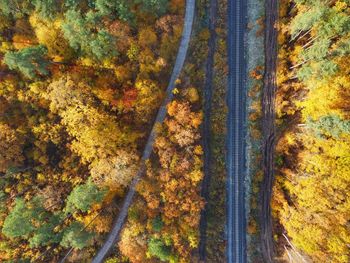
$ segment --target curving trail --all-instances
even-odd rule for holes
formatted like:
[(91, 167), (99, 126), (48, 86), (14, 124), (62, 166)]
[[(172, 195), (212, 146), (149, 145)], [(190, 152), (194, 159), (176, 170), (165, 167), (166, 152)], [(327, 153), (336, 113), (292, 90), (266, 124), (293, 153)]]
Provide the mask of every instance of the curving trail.
[(228, 178), (227, 179), (227, 256), (227, 263), (244, 263), (247, 261), (246, 248), (246, 222), (245, 199), (245, 187), (244, 183), (246, 172), (246, 139), (247, 135), (246, 128), (247, 123), (246, 112), (246, 70), (245, 49), (246, 51), (245, 38), (247, 5), (245, 0), (228, 0), (228, 63), (229, 67), (227, 105), (228, 105), (227, 136), (226, 140), (227, 154), (226, 161)]
[(165, 98), (159, 110), (152, 129), (146, 144), (142, 157), (139, 170), (137, 174), (132, 181), (130, 185), (130, 188), (126, 196), (121, 210), (116, 219), (104, 245), (102, 246), (93, 260), (92, 263), (102, 263), (118, 240), (120, 232), (128, 214), (128, 210), (132, 202), (132, 200), (136, 192), (135, 187), (145, 172), (145, 162), (150, 156), (153, 150), (153, 146), (156, 135), (156, 130), (157, 123), (162, 123), (166, 116), (167, 111), (166, 106), (170, 103), (173, 98), (173, 91), (175, 87), (175, 83), (183, 67), (186, 57), (191, 36), (195, 7), (195, 0), (186, 0), (186, 9), (183, 29), (181, 41), (177, 55), (176, 61), (173, 70), (166, 92)]

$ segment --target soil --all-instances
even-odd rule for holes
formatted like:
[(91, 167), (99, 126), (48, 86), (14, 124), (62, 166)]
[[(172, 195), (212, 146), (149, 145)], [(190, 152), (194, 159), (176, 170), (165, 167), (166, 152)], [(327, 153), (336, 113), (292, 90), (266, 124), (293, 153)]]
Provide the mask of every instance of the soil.
[(266, 0), (265, 5), (266, 14), (265, 15), (265, 67), (264, 84), (262, 100), (263, 110), (263, 119), (262, 123), (263, 131), (263, 163), (264, 179), (261, 188), (261, 233), (262, 251), (265, 262), (273, 262), (274, 252), (274, 246), (272, 230), (271, 201), (272, 190), (274, 178), (274, 161), (276, 141), (275, 112), (275, 97), (277, 86), (276, 80), (277, 58), (278, 51), (277, 42), (277, 38), (278, 34), (276, 26), (278, 18), (278, 0)]

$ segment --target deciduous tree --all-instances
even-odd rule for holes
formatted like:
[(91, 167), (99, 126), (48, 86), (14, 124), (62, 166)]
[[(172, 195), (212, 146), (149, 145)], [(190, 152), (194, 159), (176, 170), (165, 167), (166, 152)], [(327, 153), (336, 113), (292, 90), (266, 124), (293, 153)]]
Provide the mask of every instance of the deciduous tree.
[(15, 130), (11, 129), (7, 124), (0, 123), (0, 172), (5, 173), (9, 168), (13, 167), (20, 166), (24, 160), (24, 157), (22, 152), (23, 142), (19, 137)]

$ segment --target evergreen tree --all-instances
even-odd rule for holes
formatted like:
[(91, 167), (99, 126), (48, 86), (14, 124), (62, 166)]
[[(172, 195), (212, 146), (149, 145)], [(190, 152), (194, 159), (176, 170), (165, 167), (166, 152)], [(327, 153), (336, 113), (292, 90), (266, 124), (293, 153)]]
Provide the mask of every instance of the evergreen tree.
[(2, 231), (5, 236), (12, 238), (20, 237), (29, 241), (31, 247), (36, 247), (60, 242), (61, 238), (61, 234), (54, 231), (55, 227), (61, 223), (62, 219), (62, 214), (53, 214), (47, 211), (43, 207), (41, 198), (35, 197), (30, 202), (26, 202), (21, 198), (16, 199), (14, 207), (10, 213), (5, 219)]
[(34, 0), (33, 3), (34, 7), (35, 5), (35, 10), (39, 15), (41, 18), (46, 19), (53, 19), (58, 10), (58, 1), (56, 0)]
[(148, 251), (150, 254), (150, 255), (155, 257), (161, 260), (162, 261), (168, 261), (171, 255), (171, 251), (170, 247), (166, 246), (162, 240), (160, 239), (155, 238), (151, 238), (151, 239), (148, 244)]
[(140, 3), (144, 11), (154, 14), (155, 14), (158, 16), (160, 16), (166, 13), (168, 6), (168, 4), (169, 0), (137, 0), (138, 3)]
[(39, 75), (43, 75), (45, 76), (49, 74), (48, 67), (49, 63), (46, 57), (47, 53), (47, 48), (41, 45), (25, 48), (15, 52), (7, 52), (4, 57), (4, 62), (10, 69), (19, 71), (26, 77), (32, 79)]
[(71, 47), (75, 49), (76, 51), (80, 51), (83, 55), (91, 57), (97, 60), (103, 60), (107, 58), (114, 58), (117, 54), (115, 42), (115, 38), (102, 28), (101, 27), (102, 23), (100, 15), (94, 12), (88, 12), (84, 17), (79, 11), (73, 10), (68, 10), (65, 15), (65, 21), (62, 27), (63, 32), (65, 37), (68, 41)]
[(11, 15), (16, 17), (20, 17), (31, 12), (33, 8), (32, 4), (30, 0), (1, 0), (0, 3), (0, 9), (4, 15)]
[(102, 202), (103, 199), (105, 195), (106, 191), (102, 190), (101, 190), (94, 184), (90, 182), (87, 183), (76, 187), (75, 187), (69, 196), (68, 195), (67, 202), (66, 211), (67, 213), (71, 213), (77, 210), (79, 210), (83, 212), (87, 212), (91, 207), (94, 204)]
[(41, 225), (35, 230), (33, 235), (29, 240), (30, 246), (33, 247), (38, 247), (60, 242), (62, 238), (62, 233), (60, 232), (57, 233), (53, 230), (62, 222), (62, 215), (60, 214), (54, 214), (47, 219), (47, 222), (41, 222)]
[(84, 226), (80, 223), (76, 222), (73, 222), (69, 227), (65, 229), (62, 240), (60, 244), (64, 247), (71, 247), (79, 249), (83, 249), (85, 247), (89, 245), (94, 235), (93, 233), (88, 232), (84, 230)]
[(5, 236), (13, 238), (18, 237), (28, 237), (35, 229), (32, 223), (34, 216), (32, 209), (28, 209), (25, 202), (22, 198), (18, 198), (15, 202), (15, 206), (10, 213), (6, 218), (3, 225), (2, 232)]
[(153, 218), (152, 225), (152, 227), (155, 232), (160, 232), (162, 229), (164, 225), (163, 221), (162, 220), (161, 216), (157, 216), (154, 220)]
[(134, 20), (134, 15), (131, 11), (131, 7), (132, 1), (122, 0), (114, 0), (112, 1), (108, 0), (96, 0), (96, 8), (102, 16), (108, 16), (117, 17), (122, 20), (130, 22)]
[(320, 137), (325, 136), (331, 136), (335, 138), (337, 138), (342, 134), (350, 134), (350, 121), (348, 120), (343, 120), (338, 116), (332, 115), (328, 115), (330, 116), (324, 116), (317, 120), (308, 119), (307, 123), (307, 127), (313, 130), (313, 131), (316, 135)]

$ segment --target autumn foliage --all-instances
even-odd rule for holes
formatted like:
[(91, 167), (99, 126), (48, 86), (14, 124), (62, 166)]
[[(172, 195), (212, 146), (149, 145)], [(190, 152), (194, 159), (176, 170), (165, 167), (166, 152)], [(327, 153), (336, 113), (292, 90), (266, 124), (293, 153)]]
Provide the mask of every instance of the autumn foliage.
[(168, 116), (164, 124), (159, 129), (159, 135), (156, 140), (154, 156), (147, 166), (147, 174), (138, 187), (139, 196), (136, 202), (129, 212), (128, 223), (123, 232), (119, 244), (121, 252), (133, 262), (144, 262), (145, 258), (157, 258), (162, 261), (177, 262), (190, 262), (192, 250), (198, 247), (199, 237), (198, 229), (201, 210), (205, 204), (200, 196), (199, 188), (202, 177), (202, 156), (203, 152), (199, 142), (200, 137), (199, 128), (202, 118), (202, 113), (193, 111), (188, 101), (175, 100), (168, 105)]
[[(0, 227), (0, 261), (25, 262), (30, 261), (59, 262), (72, 247), (71, 262), (85, 262), (91, 260), (111, 226), (128, 186), (138, 169), (141, 155), (156, 113), (162, 101), (176, 53), (181, 32), (184, 1), (178, 0), (115, 1), (103, 0), (65, 0), (51, 1), (9, 0), (0, 2)], [(190, 139), (186, 137), (186, 143), (198, 143), (198, 134), (193, 134), (200, 124), (190, 127)]]
[(287, 11), (292, 1), (283, 1), (281, 8), (282, 18), (280, 40), (281, 45), (279, 77), (278, 112), (282, 121), (289, 122), (277, 147), (279, 158), (277, 179), (274, 188), (274, 198), (272, 203), (275, 215), (296, 247), (316, 262), (349, 262), (350, 258), (349, 248), (350, 234), (348, 223), (350, 219), (350, 169), (350, 140), (349, 117), (347, 103), (350, 93), (349, 69), (346, 62), (349, 58), (349, 47), (343, 44), (349, 41), (350, 15), (348, 1), (294, 1), (298, 4), (289, 17)]

